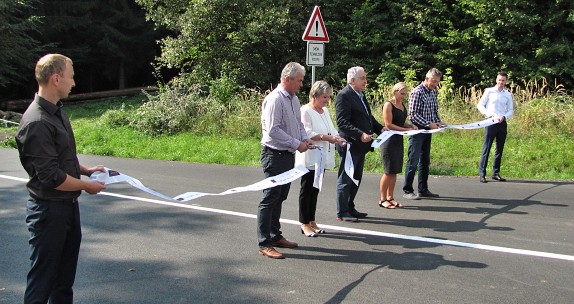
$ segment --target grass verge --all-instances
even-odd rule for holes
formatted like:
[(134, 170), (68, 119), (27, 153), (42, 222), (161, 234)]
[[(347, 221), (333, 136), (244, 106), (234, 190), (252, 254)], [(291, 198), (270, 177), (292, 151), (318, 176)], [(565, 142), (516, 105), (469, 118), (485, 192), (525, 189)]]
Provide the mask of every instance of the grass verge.
[[(103, 118), (111, 111), (119, 111), (128, 115), (133, 115), (146, 98), (141, 97), (129, 99), (111, 100), (94, 103), (67, 104), (65, 108), (72, 122), (76, 136), (78, 153), (119, 157), (234, 165), (258, 166), (260, 149), (258, 127), (259, 123), (258, 108), (251, 103), (228, 117), (216, 122), (217, 128), (213, 127), (214, 116), (208, 116), (203, 120), (194, 120), (192, 124), (205, 125), (208, 131), (201, 128), (175, 134), (148, 135), (127, 125), (111, 125)], [(574, 149), (572, 149), (572, 134), (567, 130), (561, 132), (547, 128), (525, 130), (522, 126), (524, 117), (519, 114), (517, 119), (509, 120), (509, 130), (502, 163), (501, 174), (506, 177), (515, 178), (558, 180), (574, 180)], [(477, 176), (483, 140), (484, 130), (449, 130), (433, 135), (430, 174), (449, 176)], [(373, 153), (367, 153), (365, 172), (382, 173), (380, 153), (377, 148)], [(444, 121), (457, 124), (471, 122), (481, 119), (475, 112), (471, 118), (468, 114), (461, 117), (451, 113), (446, 109), (443, 116)], [(9, 137), (1, 142), (0, 146), (15, 148), (15, 140)], [(15, 128), (0, 128), (0, 133), (15, 133)], [(493, 145), (487, 173), (491, 173), (492, 161), (494, 150)], [(373, 107), (376, 118), (383, 117), (377, 107)], [(405, 138), (405, 162), (406, 160), (407, 138)]]

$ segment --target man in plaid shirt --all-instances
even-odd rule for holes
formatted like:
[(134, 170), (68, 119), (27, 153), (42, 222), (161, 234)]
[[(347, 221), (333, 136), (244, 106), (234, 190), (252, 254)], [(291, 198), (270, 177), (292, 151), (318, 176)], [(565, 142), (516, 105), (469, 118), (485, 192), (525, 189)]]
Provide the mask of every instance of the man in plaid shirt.
[[(432, 134), (420, 133), (409, 137), (408, 158), (405, 171), (405, 182), (403, 188), (404, 193), (403, 198), (418, 200), (421, 197), (436, 197), (440, 196), (429, 191), (428, 186), (428, 180), (430, 160), (430, 154)], [(437, 87), (443, 74), (438, 69), (432, 68), (427, 73), (424, 81), (419, 85), (413, 89), (409, 96), (409, 118), (412, 124), (416, 126), (420, 129), (436, 129), (444, 126), (438, 114), (438, 110)], [(418, 167), (418, 195), (414, 193), (413, 182)]]

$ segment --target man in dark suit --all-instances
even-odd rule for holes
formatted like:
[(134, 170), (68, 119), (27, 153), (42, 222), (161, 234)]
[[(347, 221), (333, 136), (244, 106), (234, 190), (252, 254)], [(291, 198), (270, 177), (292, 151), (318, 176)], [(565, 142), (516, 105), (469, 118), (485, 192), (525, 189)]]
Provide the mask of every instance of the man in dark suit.
[(356, 222), (360, 218), (364, 218), (368, 214), (356, 211), (354, 200), (359, 188), (363, 171), (365, 156), (367, 152), (372, 151), (371, 145), (374, 133), (380, 134), (383, 130), (384, 126), (379, 123), (372, 115), (371, 110), (367, 102), (363, 92), (367, 84), (366, 74), (363, 67), (353, 67), (348, 70), (347, 77), (347, 81), (348, 85), (338, 93), (335, 101), (336, 111), (336, 118), (340, 134), (350, 145), (350, 153), (354, 166), (354, 179), (359, 181), (358, 185), (346, 174), (345, 170), (346, 152), (346, 147), (336, 146), (340, 155), (340, 164), (338, 172), (337, 189), (337, 220), (343, 221)]

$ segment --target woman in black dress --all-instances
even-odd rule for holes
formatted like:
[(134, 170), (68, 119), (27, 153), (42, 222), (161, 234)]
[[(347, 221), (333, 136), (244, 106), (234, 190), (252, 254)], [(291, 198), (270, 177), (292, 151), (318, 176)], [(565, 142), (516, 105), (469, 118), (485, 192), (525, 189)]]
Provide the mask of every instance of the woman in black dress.
[[(380, 200), (378, 203), (380, 207), (391, 209), (398, 207), (401, 208), (405, 207), (394, 199), (393, 194), (397, 178), (397, 174), (402, 172), (404, 151), (403, 136), (395, 134), (381, 145), (381, 151), (384, 173), (380, 181)], [(399, 82), (393, 86), (393, 97), (383, 105), (383, 115), (385, 126), (388, 130), (405, 131), (417, 129), (416, 126), (406, 123), (407, 114), (407, 110), (403, 103), (404, 98), (407, 95), (408, 89), (405, 83)]]

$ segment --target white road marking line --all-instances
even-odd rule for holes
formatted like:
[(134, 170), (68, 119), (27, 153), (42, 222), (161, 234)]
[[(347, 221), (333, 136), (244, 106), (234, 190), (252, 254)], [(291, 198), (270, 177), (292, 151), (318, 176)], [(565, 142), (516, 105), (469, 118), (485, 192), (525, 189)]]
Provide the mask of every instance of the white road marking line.
[[(390, 233), (362, 229), (343, 227), (331, 225), (320, 225), (321, 228), (338, 231), (367, 235), (409, 240), (437, 244), (460, 247), (470, 248), (498, 252), (557, 259), (570, 261), (574, 261), (574, 256), (561, 254), (512, 248), (505, 247), (471, 243), (456, 241), (431, 238)], [(99, 194), (103, 195), (126, 199), (168, 206), (197, 210), (221, 214), (237, 216), (256, 219), (257, 215), (253, 214), (225, 210), (178, 203), (138, 197), (107, 192), (102, 192)], [(25, 182), (29, 181), (27, 179), (3, 175), (0, 175), (1, 178)], [(281, 218), (280, 222), (287, 224), (300, 225), (298, 221)]]
[[(574, 256), (568, 255), (545, 252), (512, 248), (479, 244), (448, 240), (438, 239), (426, 237), (413, 236), (390, 233), (362, 229), (342, 227), (338, 226), (321, 224), (319, 227), (332, 230), (360, 234), (373, 236), (377, 236), (416, 241), (430, 243), (453, 246), (477, 249), (499, 252), (516, 254), (574, 261)], [(215, 213), (256, 219), (257, 215), (253, 214), (225, 210), (185, 204), (130, 196), (105, 192), (101, 192), (102, 195), (106, 195), (121, 198), (152, 203), (162, 205), (198, 210)], [(295, 225), (299, 226), (301, 222), (282, 218), (279, 220), (283, 223)]]
[(24, 182), (28, 182), (29, 179), (25, 178), (11, 177), (13, 176), (1, 175), (0, 173), (0, 178), (2, 178), (6, 179), (19, 181)]

